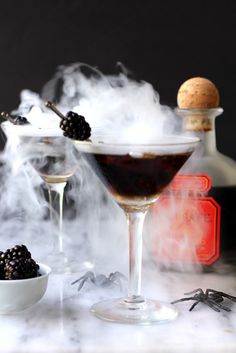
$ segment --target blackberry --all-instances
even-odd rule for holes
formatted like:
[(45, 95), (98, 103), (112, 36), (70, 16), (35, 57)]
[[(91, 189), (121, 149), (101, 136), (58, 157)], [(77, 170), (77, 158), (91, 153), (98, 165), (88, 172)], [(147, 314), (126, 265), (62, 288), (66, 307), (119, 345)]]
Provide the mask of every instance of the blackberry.
[(24, 117), (22, 116), (18, 116), (14, 118), (14, 124), (17, 125), (22, 125), (29, 124), (28, 120)]
[(17, 245), (12, 248), (6, 250), (1, 256), (6, 260), (13, 260), (21, 258), (31, 258), (31, 253), (30, 253), (25, 245)]
[(19, 259), (11, 260), (6, 260), (4, 269), (5, 275), (5, 280), (9, 280), (24, 279), (36, 277), (38, 276), (38, 272), (39, 266), (32, 258), (17, 258)]
[(39, 265), (31, 258), (31, 254), (25, 245), (17, 245), (8, 249), (4, 252), (0, 251), (0, 279), (10, 280), (13, 279), (23, 279), (30, 278), (38, 276)]
[(82, 140), (80, 141), (87, 140), (91, 135), (91, 130), (90, 126), (86, 121), (84, 117), (74, 112), (70, 111), (66, 114), (66, 117), (62, 118), (60, 124), (60, 128), (64, 131), (63, 135), (70, 138), (77, 140)]

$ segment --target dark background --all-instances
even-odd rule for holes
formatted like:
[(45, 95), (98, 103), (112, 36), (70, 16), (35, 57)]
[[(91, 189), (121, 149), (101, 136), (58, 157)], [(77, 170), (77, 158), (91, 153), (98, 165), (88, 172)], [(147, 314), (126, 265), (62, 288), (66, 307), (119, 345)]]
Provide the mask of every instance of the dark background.
[(236, 59), (236, 35), (235, 31), (236, 15), (236, 1), (197, 0), (199, 1), (151, 0), (121, 1), (104, 0), (9, 0), (0, 2), (0, 110), (12, 110), (18, 106), (20, 90), (26, 88), (40, 93), (42, 87), (53, 75), (58, 65), (76, 62), (84, 62), (97, 67), (106, 74), (116, 73), (116, 63), (120, 61), (140, 79), (150, 82), (160, 94), (162, 103), (176, 106), (176, 94), (181, 83), (192, 76), (204, 76), (214, 81), (221, 94), (221, 105), (224, 109), (224, 114), (217, 118), (216, 126), (218, 150), (236, 159), (236, 106), (236, 79), (235, 75)]

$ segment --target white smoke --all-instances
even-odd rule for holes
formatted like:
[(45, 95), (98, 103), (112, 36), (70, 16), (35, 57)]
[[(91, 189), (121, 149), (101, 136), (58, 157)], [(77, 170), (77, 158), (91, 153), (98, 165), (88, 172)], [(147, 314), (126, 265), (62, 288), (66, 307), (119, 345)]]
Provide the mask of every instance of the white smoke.
[[(25, 90), (21, 91), (21, 104), (11, 113), (26, 116), (32, 125), (26, 126), (17, 126), (7, 123), (10, 127), (7, 144), (2, 159), (6, 165), (3, 170), (4, 174), (3, 179), (7, 180), (7, 186), (4, 182), (4, 202), (8, 208), (23, 208), (27, 220), (28, 228), (32, 229), (29, 219), (37, 223), (39, 219), (44, 219), (49, 207), (42, 192), (43, 182), (27, 161), (29, 154), (19, 155), (19, 149), (16, 145), (17, 136), (26, 136), (32, 133), (39, 136), (54, 134), (62, 135), (59, 125), (60, 119), (45, 106), (45, 101), (50, 100), (54, 102), (59, 109), (65, 115), (70, 109), (84, 116), (92, 128), (92, 140), (102, 139), (107, 142), (132, 143), (157, 143), (163, 136), (180, 133), (180, 120), (171, 109), (160, 104), (159, 95), (149, 83), (143, 81), (139, 82), (129, 79), (123, 71), (118, 76), (108, 76), (85, 64), (78, 63), (59, 67), (51, 80), (46, 83), (40, 94)], [(78, 169), (69, 182), (66, 194), (67, 208), (65, 212), (65, 240), (70, 250), (75, 244), (79, 245), (77, 252), (83, 258), (83, 249), (90, 247), (92, 259), (104, 269), (107, 265), (112, 270), (122, 270), (128, 259), (128, 251), (123, 250), (127, 245), (128, 232), (123, 213), (111, 199), (98, 179), (93, 174), (84, 161), (79, 160)], [(159, 248), (166, 254), (176, 241), (174, 228), (170, 234), (171, 217), (175, 217), (175, 207), (181, 205), (175, 199), (169, 206), (168, 210), (160, 209), (158, 216), (151, 209), (145, 224), (145, 241), (146, 247), (145, 256), (149, 261), (150, 257), (159, 264), (158, 254), (153, 253), (153, 247)], [(178, 261), (174, 265), (166, 256), (163, 262), (167, 268), (176, 266), (178, 270), (200, 269), (182, 261), (186, 246), (196, 261), (195, 247), (200, 241), (199, 228), (197, 224), (193, 230), (197, 233), (194, 237), (187, 232), (183, 235), (182, 243), (179, 248)], [(183, 195), (181, 207), (188, 207), (186, 195)], [(23, 200), (21, 194), (25, 190), (25, 196)], [(55, 228), (44, 233), (55, 232)], [(32, 147), (28, 143), (27, 152)], [(156, 209), (158, 213), (159, 205), (157, 201)], [(47, 229), (49, 223), (47, 219), (45, 227)], [(164, 233), (169, 235), (164, 238)], [(46, 243), (51, 241), (47, 238)], [(13, 194), (16, 201), (13, 201)]]
[[(111, 142), (128, 143), (156, 143), (161, 136), (176, 132), (178, 127), (178, 120), (174, 112), (166, 106), (160, 105), (159, 95), (149, 83), (143, 81), (139, 82), (129, 79), (123, 72), (116, 76), (107, 76), (96, 70), (83, 64), (75, 64), (68, 67), (60, 67), (53, 78), (44, 87), (42, 91), (42, 98), (55, 100), (63, 112), (68, 111), (68, 108), (84, 116), (89, 123), (92, 129), (92, 138), (99, 138), (101, 135), (103, 140)], [(90, 71), (90, 76), (83, 74), (84, 68)], [(57, 85), (60, 85), (59, 95), (58, 92)]]

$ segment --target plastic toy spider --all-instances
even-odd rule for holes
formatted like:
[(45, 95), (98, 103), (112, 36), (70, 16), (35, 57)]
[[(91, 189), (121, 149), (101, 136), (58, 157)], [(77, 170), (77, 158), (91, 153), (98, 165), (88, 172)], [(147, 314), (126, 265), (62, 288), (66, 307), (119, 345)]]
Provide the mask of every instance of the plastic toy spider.
[(115, 284), (115, 285), (119, 285), (120, 289), (122, 289), (122, 286), (121, 279), (123, 279), (127, 280), (125, 276), (119, 272), (117, 271), (113, 273), (110, 273), (108, 277), (107, 278), (104, 274), (100, 274), (96, 276), (92, 271), (88, 271), (82, 276), (73, 282), (72, 281), (72, 285), (76, 283), (80, 283), (78, 287), (78, 291), (80, 291), (86, 282), (89, 281), (97, 287), (109, 287)]
[(171, 304), (173, 304), (184, 301), (193, 300), (196, 302), (190, 307), (189, 311), (192, 311), (198, 303), (202, 302), (214, 310), (220, 313), (220, 309), (230, 312), (232, 310), (228, 307), (222, 304), (224, 300), (224, 298), (230, 299), (231, 301), (236, 302), (236, 297), (230, 295), (223, 292), (218, 291), (211, 289), (206, 289), (205, 293), (201, 288), (200, 288), (199, 288), (191, 292), (185, 293), (183, 294), (188, 295), (194, 294), (193, 296), (179, 299), (172, 302)]

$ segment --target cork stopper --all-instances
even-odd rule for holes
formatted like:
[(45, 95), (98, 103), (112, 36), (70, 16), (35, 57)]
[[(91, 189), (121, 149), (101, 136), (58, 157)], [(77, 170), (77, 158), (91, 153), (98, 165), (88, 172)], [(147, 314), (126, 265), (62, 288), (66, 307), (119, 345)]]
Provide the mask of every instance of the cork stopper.
[(180, 87), (178, 91), (177, 98), (177, 104), (180, 109), (208, 109), (215, 108), (219, 107), (219, 103), (220, 99), (219, 92), (217, 88), (213, 82), (205, 78), (201, 77), (194, 77), (184, 82)]

